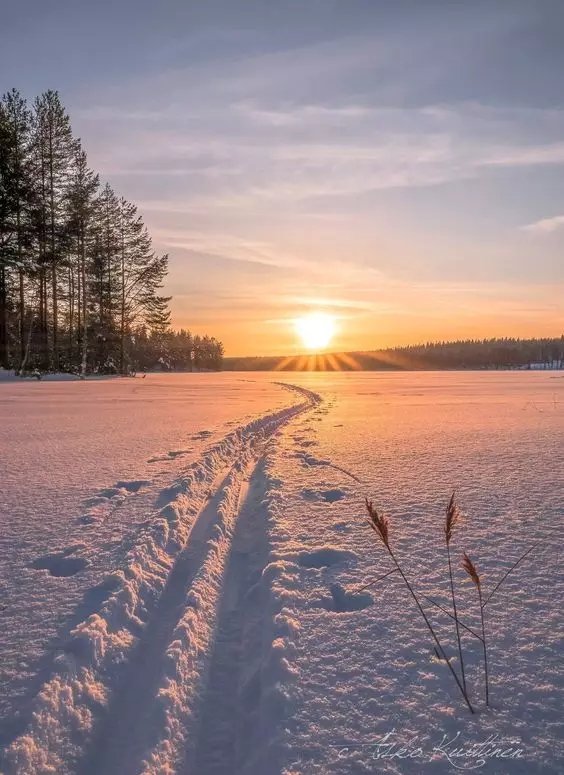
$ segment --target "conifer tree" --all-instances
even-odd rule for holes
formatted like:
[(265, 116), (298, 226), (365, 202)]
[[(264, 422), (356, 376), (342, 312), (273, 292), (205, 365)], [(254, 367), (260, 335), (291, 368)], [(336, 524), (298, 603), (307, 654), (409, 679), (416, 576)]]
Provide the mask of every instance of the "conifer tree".
[(15, 266), (14, 255), (13, 238), (15, 218), (14, 207), (14, 184), (11, 154), (10, 150), (13, 143), (13, 137), (10, 125), (3, 104), (0, 107), (0, 367), (7, 368), (8, 362), (8, 321), (9, 293), (8, 289), (10, 272)]
[(25, 348), (25, 273), (32, 269), (31, 254), (33, 209), (34, 195), (31, 170), (31, 114), (25, 101), (18, 91), (14, 89), (4, 95), (0, 104), (0, 122), (4, 128), (0, 130), (3, 135), (0, 146), (2, 172), (0, 174), (4, 182), (0, 184), (5, 195), (9, 196), (9, 204), (5, 201), (3, 211), (5, 216), (10, 212), (7, 224), (4, 219), (4, 226), (8, 228), (8, 251), (11, 256), (12, 269), (17, 272), (19, 344), (19, 361), (23, 363)]
[[(51, 318), (52, 328), (52, 366), (56, 371), (59, 367), (59, 298), (58, 271), (66, 256), (65, 204), (67, 187), (71, 160), (75, 149), (69, 117), (64, 108), (56, 91), (49, 90), (35, 100), (36, 136), (36, 150), (39, 164), (42, 235), (43, 264), (50, 269), (52, 312)], [(47, 296), (46, 277), (44, 277), (44, 321), (47, 326)]]
[[(90, 259), (94, 249), (95, 239), (94, 232), (98, 207), (96, 196), (99, 185), (99, 176), (88, 167), (86, 154), (77, 143), (74, 153), (67, 195), (68, 199), (69, 215), (68, 227), (74, 246), (75, 263), (76, 273), (72, 271), (71, 278), (76, 277), (77, 341), (80, 351), (81, 375), (86, 375), (88, 344), (88, 324)], [(72, 342), (74, 304), (69, 301), (69, 341)], [(70, 359), (72, 362), (72, 343), (71, 345)]]
[(124, 374), (126, 357), (125, 348), (126, 337), (133, 326), (144, 321), (153, 330), (165, 331), (169, 324), (169, 315), (167, 307), (170, 298), (158, 296), (157, 292), (161, 287), (168, 270), (168, 256), (156, 257), (153, 251), (151, 239), (136, 208), (133, 204), (122, 198), (119, 203), (119, 225), (118, 229), (120, 258), (119, 320), (120, 338), (120, 372)]

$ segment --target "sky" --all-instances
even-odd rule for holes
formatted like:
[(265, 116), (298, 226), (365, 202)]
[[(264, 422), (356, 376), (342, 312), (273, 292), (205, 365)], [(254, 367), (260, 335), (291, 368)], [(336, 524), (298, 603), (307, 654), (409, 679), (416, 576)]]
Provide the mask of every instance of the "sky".
[(3, 9), (0, 30), (0, 90), (16, 87), (31, 100), (48, 87), (59, 91), (93, 167), (121, 194), (137, 204), (158, 250), (171, 256), (166, 292), (172, 294), (173, 326), (216, 336), (224, 342), (227, 355), (294, 354), (303, 349), (292, 322), (316, 309), (337, 318), (333, 350), (365, 350), (424, 341), (497, 336), (558, 336), (564, 327), (564, 2), (553, 0), (260, 0), (134, 0), (20, 0)]

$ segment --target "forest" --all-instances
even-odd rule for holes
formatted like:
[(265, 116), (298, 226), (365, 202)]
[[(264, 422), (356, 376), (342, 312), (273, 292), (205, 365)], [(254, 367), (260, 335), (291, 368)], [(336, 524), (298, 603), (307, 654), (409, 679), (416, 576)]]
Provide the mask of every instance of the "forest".
[(254, 357), (226, 358), (223, 365), (225, 370), (279, 370), (292, 371), (343, 370), (413, 370), (508, 369), (564, 369), (564, 335), (556, 338), (528, 339), (499, 338), (445, 342), (432, 342), (423, 344), (370, 351), (311, 355), (294, 357)]
[(28, 372), (119, 373), (129, 374), (139, 369), (185, 370), (221, 368), (224, 346), (214, 338), (170, 329), (170, 298), (161, 293), (168, 270), (168, 256), (155, 254), (150, 236), (135, 205), (121, 197), (90, 168), (81, 141), (73, 136), (70, 118), (56, 91), (45, 91), (30, 106), (16, 89), (5, 94), (0, 102), (0, 368), (13, 369), (22, 375)]

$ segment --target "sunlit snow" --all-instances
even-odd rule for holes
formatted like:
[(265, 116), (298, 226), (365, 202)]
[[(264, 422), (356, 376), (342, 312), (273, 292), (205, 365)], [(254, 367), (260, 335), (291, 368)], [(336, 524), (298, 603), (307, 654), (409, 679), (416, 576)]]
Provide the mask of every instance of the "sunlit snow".
[[(0, 743), (5, 747), (3, 773), (258, 775), (453, 772), (453, 753), (493, 739), (523, 753), (508, 760), (487, 756), (478, 770), (493, 775), (562, 772), (563, 627), (560, 601), (564, 593), (560, 554), (564, 508), (564, 379), (561, 373), (481, 373), (349, 374), (165, 375), (92, 382), (0, 383), (1, 653)], [(469, 715), (403, 589), (393, 576), (366, 590), (364, 586), (391, 566), (366, 523), (363, 498), (370, 497), (391, 517), (391, 540), (420, 592), (448, 604), (442, 527), (445, 505), (454, 489), (464, 517), (454, 541), (456, 557), (466, 550), (481, 569), (488, 589), (531, 543), (541, 542), (488, 606), (492, 707), (484, 709), (480, 651), (470, 639), (468, 675), (477, 715)], [(476, 625), (474, 590), (459, 572), (457, 584), (465, 617)], [(452, 623), (438, 611), (432, 614), (446, 641), (452, 640)]]

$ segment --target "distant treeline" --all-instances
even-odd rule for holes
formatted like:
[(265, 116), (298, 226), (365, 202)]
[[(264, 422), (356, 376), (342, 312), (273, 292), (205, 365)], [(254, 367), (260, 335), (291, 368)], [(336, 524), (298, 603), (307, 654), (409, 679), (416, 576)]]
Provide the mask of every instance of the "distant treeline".
[(223, 344), (213, 337), (193, 335), (188, 330), (157, 332), (149, 332), (145, 329), (140, 329), (131, 335), (131, 359), (136, 370), (190, 371), (195, 370), (221, 370), (223, 361)]
[(535, 339), (495, 339), (429, 343), (418, 345), (365, 352), (336, 353), (329, 355), (309, 355), (292, 358), (282, 357), (245, 357), (224, 359), (223, 369), (228, 370), (263, 371), (268, 370), (300, 371), (305, 370), (368, 370), (428, 370), (564, 368), (564, 336), (557, 338)]
[(170, 326), (169, 297), (159, 294), (168, 271), (168, 255), (155, 255), (150, 237), (134, 204), (116, 195), (108, 183), (101, 186), (98, 175), (90, 169), (80, 141), (73, 136), (70, 119), (56, 91), (48, 91), (36, 98), (31, 108), (15, 89), (0, 100), (0, 366), (23, 372), (33, 370), (128, 373), (137, 368), (219, 368), (223, 351), (222, 344), (208, 337), (192, 337), (189, 332), (171, 333)]

